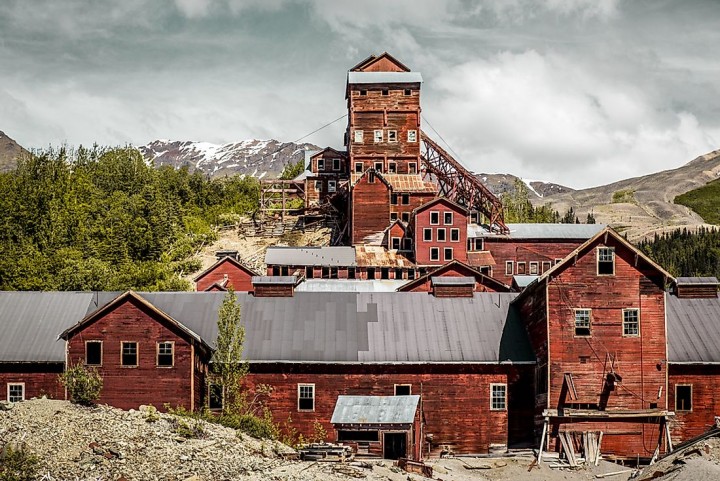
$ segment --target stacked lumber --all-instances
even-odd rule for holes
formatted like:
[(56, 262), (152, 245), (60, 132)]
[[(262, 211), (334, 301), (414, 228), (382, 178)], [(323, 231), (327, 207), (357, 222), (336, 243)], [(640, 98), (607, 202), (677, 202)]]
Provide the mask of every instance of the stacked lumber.
[(354, 454), (351, 447), (337, 444), (327, 443), (313, 443), (301, 446), (298, 450), (300, 459), (304, 461), (341, 462), (349, 461), (354, 459)]

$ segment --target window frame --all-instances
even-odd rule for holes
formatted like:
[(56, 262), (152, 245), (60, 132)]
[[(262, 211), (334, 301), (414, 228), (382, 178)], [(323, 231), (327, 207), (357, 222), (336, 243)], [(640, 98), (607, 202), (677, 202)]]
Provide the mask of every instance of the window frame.
[(393, 192), (393, 193), (390, 194), (390, 205), (398, 205), (398, 194)]
[[(641, 329), (640, 308), (622, 308), (622, 337), (640, 337), (641, 333), (640, 327)], [(632, 321), (636, 326), (637, 333), (627, 333), (626, 325), (628, 322), (625, 315), (630, 313), (633, 312), (636, 314), (636, 320)]]
[[(412, 394), (412, 384), (408, 384), (406, 383), (402, 384), (398, 384), (396, 383), (393, 390), (394, 394), (392, 395), (397, 396), (413, 395)], [(397, 393), (398, 387), (405, 388), (409, 389), (407, 394), (399, 394)]]
[(408, 165), (408, 174), (417, 174), (417, 163), (415, 162), (409, 162)]
[[(440, 248), (438, 247), (430, 247), (429, 253), (429, 257), (430, 261), (432, 261), (436, 262), (440, 261)], [(435, 253), (434, 257), (433, 253)]]
[(406, 193), (402, 193), (404, 194), (401, 194), (401, 205), (409, 205), (410, 203), (410, 195)]
[(412, 89), (410, 89), (406, 88), (405, 90), (404, 88), (404, 96), (411, 96), (412, 94)]
[[(26, 386), (25, 382), (8, 382), (6, 389), (6, 396), (7, 394), (6, 400), (9, 402), (21, 402), (26, 400)], [(19, 387), (21, 390), (20, 399), (11, 400), (11, 387)], [(14, 396), (15, 398), (18, 396)]]
[(360, 144), (364, 143), (364, 131), (359, 129), (355, 129), (354, 132), (353, 143)]
[(510, 276), (514, 275), (514, 261), (506, 261), (505, 266), (505, 274), (506, 276)]
[(402, 212), (401, 215), (401, 220), (406, 223), (409, 223), (410, 219), (410, 212)]
[(374, 162), (374, 170), (379, 173), (383, 173), (383, 162), (376, 162), (378, 161)]
[(352, 267), (348, 267), (347, 274), (348, 279), (356, 279), (356, 268), (351, 266)]
[(328, 180), (328, 193), (335, 193), (337, 190), (337, 181), (335, 180)]
[[(596, 274), (599, 276), (615, 276), (615, 248), (606, 246), (599, 246), (596, 251)], [(611, 264), (612, 268), (612, 273), (601, 273), (600, 270), (601, 263), (606, 264)], [(610, 260), (602, 260), (602, 254), (600, 253), (605, 251), (609, 251), (611, 254)]]
[[(120, 366), (123, 368), (137, 368), (139, 365), (139, 343), (136, 341), (120, 341), (121, 346), (120, 347)], [(135, 344), (135, 364), (124, 364), (125, 348), (125, 344)]]
[[(98, 367), (102, 367), (103, 363), (103, 340), (98, 340), (93, 339), (85, 341), (85, 365), (88, 366)], [(100, 344), (100, 362), (97, 364), (92, 364), (88, 363), (88, 343), (96, 343)]]
[[(675, 389), (674, 393), (675, 395), (675, 412), (681, 412), (685, 413), (694, 411), (693, 410), (694, 405), (693, 400), (693, 383), (682, 383), (674, 385)], [(690, 389), (690, 405), (689, 409), (682, 409), (678, 408), (678, 387), (686, 387)]]
[(323, 192), (322, 188), (322, 184), (323, 184), (322, 180), (316, 180), (315, 183), (315, 191), (319, 193)]
[[(490, 411), (507, 411), (507, 383), (490, 383)], [(498, 398), (495, 397), (496, 389), (502, 388), (502, 394), (503, 392), (502, 401), (502, 406), (496, 406), (495, 402)]]
[[(443, 250), (443, 261), (445, 262), (452, 261), (454, 258), (454, 249), (451, 247), (444, 247)], [(447, 255), (448, 251), (450, 254), (450, 256)]]
[(529, 275), (539, 275), (539, 262), (535, 261), (530, 261), (529, 264), (528, 271)]
[(390, 215), (390, 221), (393, 222), (397, 220), (398, 218), (398, 213), (396, 212), (391, 212)]
[[(525, 261), (520, 261), (516, 262), (516, 271), (517, 275), (526, 275), (527, 271), (526, 265), (527, 267), (527, 265)], [(522, 273), (521, 270), (521, 266), (522, 268)]]
[[(316, 405), (316, 398), (315, 383), (297, 383), (297, 412), (314, 412)], [(301, 399), (312, 399), (312, 409), (301, 408)], [(311, 388), (312, 397), (302, 397), (302, 388)]]
[(447, 240), (447, 232), (445, 228), (437, 228), (436, 230), (436, 234), (437, 242), (446, 242)]
[(388, 162), (388, 173), (397, 173), (397, 163), (395, 162)]
[[(474, 247), (475, 251), (483, 251), (484, 249), (484, 239), (480, 237), (476, 237), (478, 238), (474, 238)], [(479, 247), (478, 249), (478, 245), (479, 243)]]
[(373, 138), (374, 142), (372, 143), (383, 143), (384, 136), (383, 131), (382, 129), (375, 129), (373, 133)]
[[(440, 212), (438, 211), (430, 211), (429, 219), (430, 225), (440, 225)], [(435, 214), (436, 218), (435, 222), (433, 222), (433, 217)]]
[(388, 143), (397, 143), (398, 141), (397, 130), (388, 130), (387, 139), (388, 139)]
[(450, 242), (460, 242), (460, 229), (458, 228), (451, 228), (450, 231)]
[[(355, 162), (354, 167), (354, 172), (357, 173), (361, 173), (363, 172), (364, 164), (363, 162)], [(358, 168), (359, 166), (359, 170)]]
[(317, 159), (317, 168), (318, 172), (321, 171), (325, 171), (325, 159), (321, 157)]
[[(391, 250), (400, 250), (401, 244), (401, 239), (402, 238), (393, 236), (392, 238), (391, 236)], [(395, 245), (397, 242), (397, 247), (395, 247)]]
[(552, 262), (550, 261), (542, 261), (541, 266), (541, 273), (544, 273), (552, 267)]
[(407, 133), (407, 142), (410, 143), (416, 143), (417, 141), (417, 130), (408, 130)]
[[(444, 211), (443, 214), (443, 225), (454, 225), (453, 223), (454, 217), (453, 212), (449, 211)], [(449, 217), (449, 221), (448, 223), (448, 219)]]
[(341, 169), (341, 159), (339, 158), (333, 158), (332, 160), (333, 164), (332, 169), (334, 171), (340, 171)]
[[(156, 367), (161, 368), (171, 368), (175, 366), (174, 362), (175, 358), (175, 341), (156, 341)], [(164, 364), (160, 365), (160, 357), (161, 353), (160, 352), (161, 344), (169, 344), (171, 352), (170, 351), (171, 361), (170, 365)]]
[[(573, 309), (574, 315), (574, 337), (583, 338), (592, 337), (592, 309), (588, 308), (577, 308)], [(587, 326), (578, 326), (578, 315), (582, 313), (587, 313)], [(587, 329), (587, 334), (578, 334), (578, 329)], [(584, 320), (580, 320), (584, 323)]]

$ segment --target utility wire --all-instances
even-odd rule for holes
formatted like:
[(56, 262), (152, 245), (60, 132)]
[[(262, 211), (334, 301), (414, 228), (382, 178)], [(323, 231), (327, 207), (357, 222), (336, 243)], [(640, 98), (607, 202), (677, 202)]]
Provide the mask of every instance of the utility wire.
[(427, 119), (424, 115), (421, 114), (421, 118), (442, 141), (455, 156), (455, 158), (459, 161), (461, 161), (459, 156), (450, 145), (442, 136), (432, 125)]

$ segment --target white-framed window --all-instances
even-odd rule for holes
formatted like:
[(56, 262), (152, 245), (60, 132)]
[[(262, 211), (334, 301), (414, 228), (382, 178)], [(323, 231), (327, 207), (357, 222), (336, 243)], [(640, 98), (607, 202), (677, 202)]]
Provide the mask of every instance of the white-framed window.
[(444, 225), (452, 225), (453, 223), (453, 213), (451, 212), (444, 212), (443, 221)]
[(685, 411), (685, 412), (693, 410), (692, 393), (692, 384), (675, 384), (675, 411)]
[(341, 159), (339, 158), (333, 158), (333, 171), (339, 171), (341, 168)]
[(89, 366), (102, 366), (102, 340), (86, 340), (85, 343), (85, 364)]
[(591, 335), (591, 309), (580, 308), (582, 309), (574, 309), (575, 324), (575, 336), (582, 337)]
[(430, 260), (433, 261), (439, 261), (439, 248), (437, 247), (431, 247), (430, 250)]
[(7, 383), (7, 400), (10, 402), (19, 402), (25, 400), (25, 383)]
[(315, 411), (315, 384), (298, 384), (297, 388), (298, 398), (298, 411)]
[(392, 237), (391, 240), (391, 249), (395, 250), (399, 250), (400, 248), (401, 242), (401, 238), (397, 237)]
[(445, 242), (446, 240), (446, 229), (444, 228), (438, 228), (437, 231), (437, 241), (440, 242)]
[(407, 137), (407, 141), (412, 143), (417, 142), (417, 131), (415, 130), (408, 130)]
[(522, 261), (523, 262), (517, 262), (517, 271), (516, 271), (518, 275), (525, 275), (526, 273), (526, 262)]
[(354, 133), (354, 143), (363, 143), (364, 139), (364, 131), (362, 130), (355, 130)]
[(430, 224), (433, 225), (439, 225), (440, 223), (440, 213), (437, 211), (431, 211), (430, 214)]
[(431, 228), (424, 228), (423, 231), (423, 240), (426, 241), (432, 241), (432, 233), (433, 229)]
[(121, 341), (121, 366), (126, 366), (133, 367), (138, 366), (138, 343), (131, 341)]
[(322, 192), (322, 181), (318, 180), (316, 181), (315, 182), (315, 190), (318, 192)]
[(319, 158), (317, 161), (317, 166), (318, 171), (322, 171), (325, 170), (325, 159), (323, 158)]
[(397, 396), (411, 395), (412, 391), (411, 384), (395, 384), (394, 387), (394, 395)]
[(505, 274), (508, 275), (513, 275), (514, 273), (514, 262), (512, 261), (506, 261), (505, 266)]
[(157, 342), (157, 367), (170, 367), (174, 366), (174, 342), (172, 341)]
[(408, 165), (408, 173), (411, 174), (416, 174), (417, 172), (417, 163), (415, 162), (409, 162)]
[(539, 263), (535, 261), (531, 261), (530, 263), (529, 261), (529, 274), (532, 275), (538, 275), (539, 265)]
[(374, 165), (374, 169), (378, 172), (383, 172), (383, 162), (375, 162)]
[(444, 257), (444, 261), (449, 261), (453, 260), (453, 248), (445, 248), (443, 249)]
[(542, 273), (543, 273), (550, 269), (552, 264), (551, 263), (550, 261), (543, 261), (542, 264)]
[(614, 275), (615, 271), (615, 251), (613, 247), (598, 247), (597, 252), (597, 275)]
[(398, 218), (398, 213), (396, 212), (391, 212), (390, 215), (390, 221), (393, 222), (397, 220)]
[(457, 228), (452, 228), (450, 231), (450, 238), (451, 242), (459, 242), (460, 240), (460, 230)]
[(639, 309), (635, 308), (628, 309), (623, 309), (622, 313), (623, 317), (623, 336), (631, 337), (640, 335), (639, 326), (640, 319), (639, 318)]
[(397, 166), (396, 162), (389, 162), (388, 165), (388, 172), (391, 173), (397, 173)]
[(328, 183), (328, 191), (329, 193), (333, 193), (337, 191), (336, 190), (337, 181), (333, 180), (329, 180)]
[(503, 383), (490, 383), (490, 410), (506, 410), (507, 402), (507, 384)]
[(356, 173), (362, 173), (363, 171), (363, 163), (361, 162), (355, 162), (354, 167), (355, 174)]
[(480, 238), (475, 238), (474, 240), (475, 246), (475, 250), (478, 251), (482, 251), (484, 247), (484, 239)]
[(374, 143), (379, 143), (383, 142), (383, 130), (379, 129), (378, 130), (374, 130)]
[(395, 130), (388, 130), (388, 142), (392, 143), (396, 143), (397, 141), (397, 131)]

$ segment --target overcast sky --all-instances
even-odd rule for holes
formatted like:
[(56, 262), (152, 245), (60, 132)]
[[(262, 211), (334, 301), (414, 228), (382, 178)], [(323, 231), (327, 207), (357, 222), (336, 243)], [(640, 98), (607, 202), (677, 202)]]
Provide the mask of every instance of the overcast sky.
[[(720, 1), (606, 0), (401, 1), (279, 0), (0, 0), (0, 128), (26, 148), (71, 144), (141, 145), (158, 138), (223, 143), (252, 138), (293, 141), (346, 113), (344, 92), (347, 69), (370, 54), (387, 50), (425, 78), (422, 93), (423, 129), (437, 140), (439, 134), (465, 165), (480, 173), (508, 173), (582, 188), (679, 166), (701, 154), (720, 148)], [(345, 119), (305, 139), (321, 146), (341, 147)]]

